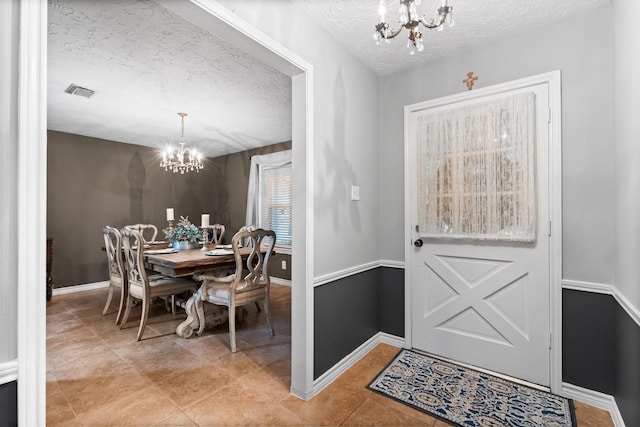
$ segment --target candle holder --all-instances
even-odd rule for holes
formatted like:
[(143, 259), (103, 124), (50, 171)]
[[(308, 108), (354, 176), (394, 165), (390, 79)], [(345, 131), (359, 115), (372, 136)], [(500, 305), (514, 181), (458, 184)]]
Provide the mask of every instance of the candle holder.
[(204, 227), (203, 225), (202, 230), (202, 246), (201, 251), (208, 251), (209, 249), (207, 245), (208, 241), (208, 231), (209, 231), (208, 227)]

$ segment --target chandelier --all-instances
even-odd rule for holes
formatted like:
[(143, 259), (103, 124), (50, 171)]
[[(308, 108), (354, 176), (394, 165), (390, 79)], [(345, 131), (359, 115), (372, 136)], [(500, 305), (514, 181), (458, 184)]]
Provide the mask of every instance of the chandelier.
[(385, 0), (380, 0), (378, 8), (378, 13), (380, 18), (379, 22), (375, 27), (373, 37), (378, 46), (383, 38), (387, 42), (392, 38), (396, 37), (405, 27), (409, 30), (407, 45), (410, 54), (414, 55), (416, 51), (421, 52), (425, 49), (422, 39), (422, 34), (418, 29), (420, 23), (428, 29), (432, 29), (437, 28), (440, 32), (444, 27), (445, 21), (451, 28), (454, 24), (452, 11), (453, 7), (448, 5), (448, 0), (442, 0), (442, 4), (437, 10), (434, 16), (426, 19), (425, 14), (420, 15), (417, 11), (417, 6), (421, 4), (421, 0), (400, 0), (399, 15), (399, 27), (396, 29), (390, 29), (390, 25), (386, 22), (386, 4)]
[[(177, 148), (170, 147), (163, 152), (163, 157), (159, 165), (167, 171), (171, 170), (175, 173), (179, 172), (182, 174), (189, 171), (194, 171), (199, 172), (199, 170), (203, 169), (202, 155), (195, 150), (189, 148), (185, 148), (184, 137), (184, 118), (188, 114), (179, 112), (178, 114), (181, 118), (182, 129), (181, 130), (180, 147), (176, 149)], [(185, 157), (188, 153), (188, 160), (185, 162)]]

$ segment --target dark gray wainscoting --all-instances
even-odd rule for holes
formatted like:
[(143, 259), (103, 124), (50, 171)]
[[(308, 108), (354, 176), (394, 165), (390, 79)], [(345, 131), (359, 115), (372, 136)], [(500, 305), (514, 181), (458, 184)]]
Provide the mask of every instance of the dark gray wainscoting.
[(563, 343), (562, 347), (563, 361), (562, 365), (563, 381), (574, 385), (612, 395), (614, 391), (613, 375), (614, 363), (614, 344), (615, 338), (614, 317), (615, 300), (612, 296), (580, 291), (569, 290), (565, 289), (563, 293)]
[(616, 403), (626, 426), (640, 426), (640, 352), (640, 327), (618, 303), (613, 296), (588, 292), (563, 289), (563, 381), (577, 386), (615, 396)]
[(379, 327), (380, 331), (399, 337), (404, 337), (405, 321), (405, 312), (404, 307), (405, 303), (404, 280), (405, 280), (404, 269), (396, 268), (382, 267), (378, 269), (379, 275)]
[(8, 383), (0, 385), (0, 426), (17, 426), (17, 381), (13, 381)]
[(399, 336), (404, 336), (404, 270), (385, 267), (380, 267), (354, 275), (314, 288), (314, 380), (319, 377), (369, 339), (380, 331)]
[(615, 309), (615, 339), (616, 343), (615, 350), (615, 399), (626, 426), (640, 426), (640, 327), (627, 313), (620, 305), (616, 304)]

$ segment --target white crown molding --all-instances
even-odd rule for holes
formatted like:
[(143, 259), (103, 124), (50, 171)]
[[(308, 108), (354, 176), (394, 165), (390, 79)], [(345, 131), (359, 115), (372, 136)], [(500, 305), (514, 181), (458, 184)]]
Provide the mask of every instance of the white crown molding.
[(604, 294), (613, 296), (618, 303), (636, 323), (640, 328), (640, 310), (636, 307), (614, 286), (607, 284), (570, 280), (562, 280), (562, 285), (563, 289), (567, 289), (587, 292)]
[(313, 397), (319, 393), (355, 364), (378, 345), (382, 343), (394, 346), (399, 348), (403, 347), (405, 342), (404, 338), (391, 335), (383, 332), (379, 332), (362, 344), (351, 353), (334, 365), (326, 372), (314, 381), (312, 394), (309, 398)]
[(0, 363), (0, 385), (8, 383), (17, 380), (18, 376), (18, 365), (19, 367), (18, 358), (7, 362)]
[(565, 397), (585, 403), (591, 406), (606, 410), (609, 412), (616, 427), (626, 427), (614, 397), (610, 395), (587, 389), (567, 383), (562, 382), (561, 395)]

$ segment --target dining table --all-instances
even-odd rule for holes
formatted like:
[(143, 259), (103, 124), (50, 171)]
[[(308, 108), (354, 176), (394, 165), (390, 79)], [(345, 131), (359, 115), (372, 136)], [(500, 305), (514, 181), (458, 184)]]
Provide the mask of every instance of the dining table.
[[(236, 270), (235, 257), (229, 245), (219, 245), (208, 250), (194, 249), (176, 251), (166, 247), (166, 242), (163, 248), (155, 244), (144, 250), (144, 263), (146, 269), (171, 277), (192, 277), (197, 280), (198, 274), (207, 274), (222, 275), (231, 274)], [(198, 330), (200, 322), (196, 310), (196, 303), (201, 297), (201, 288), (186, 300), (178, 300), (176, 304), (184, 309), (188, 317), (176, 327), (176, 334), (183, 338), (188, 338), (193, 335), (193, 332)], [(211, 327), (224, 323), (228, 318), (228, 310), (224, 307), (207, 304), (204, 320), (206, 327)], [(241, 254), (245, 259), (251, 252), (251, 248), (239, 248)]]

